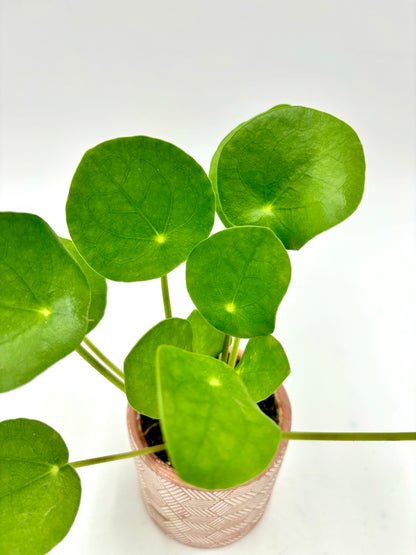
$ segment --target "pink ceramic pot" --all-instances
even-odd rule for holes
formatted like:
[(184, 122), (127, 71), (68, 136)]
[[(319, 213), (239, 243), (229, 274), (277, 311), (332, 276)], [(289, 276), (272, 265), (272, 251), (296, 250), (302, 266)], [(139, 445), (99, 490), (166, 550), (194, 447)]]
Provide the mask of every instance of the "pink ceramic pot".
[[(287, 440), (282, 440), (275, 456), (268, 468), (262, 473), (245, 484), (225, 490), (206, 490), (197, 488), (183, 482), (172, 467), (166, 464), (154, 454), (134, 458), (143, 500), (149, 515), (162, 531), (172, 538), (184, 544), (202, 548), (213, 548), (227, 545), (243, 537), (255, 526), (262, 516), (268, 503), (287, 445)], [(133, 450), (148, 447), (142, 432), (140, 415), (129, 405), (127, 416), (128, 427), (131, 445)], [(280, 426), (285, 431), (291, 430), (291, 406), (285, 389), (281, 385), (275, 394), (279, 408)]]

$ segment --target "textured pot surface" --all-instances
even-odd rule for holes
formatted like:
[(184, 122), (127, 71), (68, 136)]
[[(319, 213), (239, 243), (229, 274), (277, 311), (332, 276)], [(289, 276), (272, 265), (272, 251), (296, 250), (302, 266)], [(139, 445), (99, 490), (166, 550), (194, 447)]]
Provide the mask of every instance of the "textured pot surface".
[[(166, 464), (154, 454), (138, 457), (134, 459), (144, 504), (153, 521), (170, 537), (182, 543), (196, 547), (207, 548), (225, 546), (243, 537), (255, 526), (262, 516), (269, 500), (287, 445), (287, 440), (282, 440), (275, 456), (268, 468), (262, 473), (245, 484), (225, 490), (203, 490), (185, 483), (179, 478), (173, 468)], [(139, 449), (147, 446), (142, 432), (140, 415), (129, 405), (127, 416), (129, 434), (132, 449)], [(275, 392), (279, 408), (280, 426), (282, 430), (289, 431), (291, 427), (291, 406), (286, 392), (282, 386)]]

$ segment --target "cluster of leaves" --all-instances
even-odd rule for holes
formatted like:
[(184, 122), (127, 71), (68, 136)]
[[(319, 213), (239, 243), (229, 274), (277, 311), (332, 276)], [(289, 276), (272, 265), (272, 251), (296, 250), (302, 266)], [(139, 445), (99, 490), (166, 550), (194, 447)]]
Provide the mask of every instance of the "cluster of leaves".
[[(155, 326), (139, 340), (125, 359), (124, 376), (127, 400), (138, 412), (160, 420), (169, 456), (181, 479), (206, 489), (231, 487), (249, 480), (266, 468), (276, 453), (280, 438), (280, 428), (261, 412), (256, 403), (273, 393), (290, 372), (288, 360), (279, 342), (270, 335), (274, 330), (276, 313), (290, 282), (291, 267), (286, 249), (299, 249), (310, 239), (348, 217), (357, 208), (363, 192), (365, 163), (361, 143), (352, 128), (334, 117), (309, 108), (280, 105), (240, 125), (222, 141), (213, 158), (208, 177), (194, 159), (170, 143), (142, 136), (116, 139), (102, 143), (85, 153), (73, 178), (67, 204), (67, 223), (72, 241), (58, 238), (46, 223), (34, 214), (0, 213), (0, 392), (21, 386), (76, 349), (103, 316), (106, 302), (106, 279), (128, 282), (162, 278), (186, 260), (186, 286), (196, 308), (187, 319), (169, 317)], [(68, 452), (61, 437), (44, 423), (23, 419), (0, 422), (0, 552), (5, 553), (45, 553), (65, 536), (75, 517), (80, 498), (80, 480), (68, 461)], [(227, 346), (231, 338), (249, 338), (245, 353), (235, 369), (227, 363)], [(226, 229), (210, 236), (216, 209)]]

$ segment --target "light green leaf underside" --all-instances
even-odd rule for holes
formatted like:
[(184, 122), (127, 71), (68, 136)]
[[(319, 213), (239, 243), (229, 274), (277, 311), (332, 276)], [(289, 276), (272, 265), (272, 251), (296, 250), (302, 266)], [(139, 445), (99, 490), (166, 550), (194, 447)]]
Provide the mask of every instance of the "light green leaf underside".
[(80, 480), (74, 469), (68, 465), (68, 451), (61, 437), (52, 428), (38, 421), (25, 419), (6, 420), (0, 423), (0, 553), (18, 555), (44, 555), (64, 538), (73, 523), (79, 507), (81, 492)]
[(194, 310), (188, 317), (188, 321), (191, 323), (193, 336), (192, 343), (192, 348), (193, 352), (215, 357), (221, 352), (223, 347), (225, 334), (212, 326), (201, 314), (198, 310)]
[(91, 293), (91, 300), (88, 317), (88, 333), (94, 329), (104, 315), (107, 299), (107, 284), (105, 278), (93, 270), (85, 261), (78, 252), (71, 240), (64, 238), (60, 238), (64, 245), (80, 266), (89, 284)]
[(126, 358), (124, 364), (126, 395), (131, 406), (140, 413), (153, 418), (159, 418), (156, 377), (156, 356), (157, 348), (161, 345), (173, 345), (191, 351), (192, 347), (192, 331), (191, 324), (186, 320), (178, 318), (170, 318), (160, 322), (145, 334), (132, 349)]
[(289, 362), (281, 344), (273, 336), (265, 336), (263, 337), (256, 337), (249, 340), (239, 363), (236, 368), (236, 373), (240, 376), (252, 398), (257, 403), (274, 393), (290, 373), (290, 369)]
[(224, 489), (244, 483), (262, 472), (270, 463), (276, 453), (280, 439), (280, 428), (265, 416), (251, 398), (242, 382), (228, 365), (211, 357), (190, 353), (174, 347), (161, 346), (158, 351), (158, 386), (162, 431), (172, 463), (181, 479), (193, 485), (207, 489)]
[(218, 232), (199, 244), (190, 254), (186, 268), (186, 280), (188, 291), (195, 305), (204, 317), (218, 330), (236, 337), (252, 337), (271, 334), (274, 329), (277, 309), (287, 289), (290, 279), (291, 269), (288, 254), (276, 235), (265, 227), (244, 226), (231, 228)]
[(102, 275), (116, 281), (133, 281), (153, 279), (168, 273), (184, 261), (194, 246), (201, 240), (208, 236), (213, 226), (215, 210), (214, 194), (208, 177), (194, 159), (172, 144), (153, 138), (138, 136), (107, 141), (86, 152), (73, 177), (66, 210), (68, 227), (72, 238), (79, 252), (94, 269)]
[(239, 126), (223, 140), (213, 158), (210, 170), (210, 176), (217, 194), (217, 210), (226, 226), (235, 225), (261, 225), (271, 228), (287, 248), (298, 249), (315, 236), (342, 221), (354, 212), (362, 198), (365, 173), (365, 162), (362, 146), (354, 130), (342, 121), (326, 113), (304, 107), (281, 105), (255, 117)]
[(78, 347), (87, 332), (90, 293), (88, 283), (80, 268), (48, 225), (40, 218), (32, 214), (9, 213), (0, 213), (0, 391), (6, 391), (24, 384)]

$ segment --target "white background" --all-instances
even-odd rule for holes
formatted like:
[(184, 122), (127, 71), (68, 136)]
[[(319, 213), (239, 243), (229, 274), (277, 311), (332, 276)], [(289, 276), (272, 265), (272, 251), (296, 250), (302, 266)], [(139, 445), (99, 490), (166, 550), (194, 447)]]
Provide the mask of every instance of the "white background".
[[(301, 251), (290, 253), (293, 269), (291, 286), (279, 310), (275, 335), (285, 346), (293, 371), (286, 383), (293, 407), (293, 430), (366, 431), (416, 431), (416, 226), (415, 155), (416, 149), (415, 2), (410, 0), (333, 0), (279, 2), (270, 0), (153, 1), (135, 0), (1, 0), (1, 210), (37, 212), (60, 234), (67, 236), (64, 206), (71, 178), (84, 150), (113, 137), (143, 134), (173, 142), (193, 156), (206, 170), (219, 141), (237, 124), (279, 103), (299, 104), (326, 111), (348, 122), (362, 139), (367, 161), (366, 193), (358, 211), (345, 222), (310, 241)], [(255, 530), (241, 541), (220, 551), (225, 554), (289, 555), (412, 554), (416, 553), (416, 449), (414, 444), (346, 444), (291, 442), (267, 514)], [(0, 397), (0, 419), (26, 417), (43, 420), (62, 434), (73, 460), (128, 450), (124, 397), (75, 354), (71, 355), (30, 383)], [(161, 534), (147, 517), (139, 497), (132, 460), (81, 469), (83, 493), (80, 511), (68, 536), (53, 551), (54, 555), (197, 554), (197, 550), (178, 544)], [(125, 355), (145, 331), (164, 317), (159, 281), (132, 284), (110, 283), (106, 317), (91, 335), (91, 339), (121, 366)], [(193, 308), (185, 290), (183, 265), (170, 275), (173, 313), (184, 318)]]

